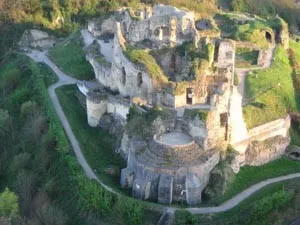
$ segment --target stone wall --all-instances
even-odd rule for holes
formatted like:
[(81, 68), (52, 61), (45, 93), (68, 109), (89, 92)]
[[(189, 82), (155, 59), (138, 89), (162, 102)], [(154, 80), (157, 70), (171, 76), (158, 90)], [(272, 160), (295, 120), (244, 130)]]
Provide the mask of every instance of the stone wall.
[[(111, 75), (114, 85), (121, 95), (125, 96), (134, 97), (138, 97), (151, 103), (152, 99), (153, 87), (151, 78), (147, 72), (144, 68), (133, 63), (123, 54), (123, 51), (119, 40), (122, 38), (120, 30), (120, 26), (118, 26), (118, 31), (115, 36), (114, 43), (114, 56), (111, 71)], [(138, 76), (140, 76), (142, 80), (142, 84), (138, 84)], [(101, 79), (98, 81), (101, 82)]]
[(201, 120), (200, 120), (199, 116), (196, 116), (194, 119), (189, 121), (188, 124), (188, 133), (193, 137), (197, 144), (198, 144), (204, 149), (205, 147), (204, 142), (208, 135), (208, 131), (206, 127), (206, 123)]
[(110, 113), (114, 115), (116, 115), (126, 121), (127, 115), (129, 113), (130, 103), (124, 100), (122, 100), (115, 96), (109, 96), (111, 95), (106, 96), (100, 95), (102, 96), (97, 96), (97, 94), (89, 92), (86, 99), (87, 111), (88, 124), (92, 127), (97, 127), (99, 124), (101, 117), (106, 113)]
[(26, 30), (23, 34), (19, 43), (19, 46), (23, 47), (36, 48), (40, 48), (43, 50), (49, 49), (50, 48), (54, 46), (57, 41), (57, 39), (46, 32), (40, 30), (32, 29), (30, 30)]
[(152, 16), (146, 19), (138, 21), (136, 20), (132, 21), (128, 28), (128, 32), (126, 38), (130, 43), (134, 43), (139, 42), (145, 40), (150, 40), (158, 47), (165, 45), (173, 44), (177, 45), (183, 43), (184, 41), (188, 41), (192, 40), (196, 33), (194, 17), (194, 13), (180, 10), (172, 6), (158, 5), (153, 6), (153, 12)]
[[(182, 200), (193, 206), (201, 202), (201, 193), (208, 183), (211, 170), (219, 163), (219, 153), (215, 151), (208, 152), (207, 155), (202, 157), (203, 159), (197, 163), (185, 163), (173, 165), (164, 164), (163, 158), (157, 157), (154, 162), (152, 158), (148, 158), (151, 150), (145, 150), (137, 154), (131, 151), (130, 151), (128, 159), (127, 168), (122, 170), (121, 184), (127, 184), (127, 187), (132, 187), (132, 193), (134, 197), (146, 200), (148, 199), (158, 201), (162, 203), (169, 203), (173, 201), (178, 201)], [(134, 174), (134, 182), (129, 186), (127, 182), (132, 177), (132, 170)], [(162, 163), (159, 167), (159, 160)]]
[(89, 97), (86, 98), (87, 112), (87, 116), (88, 124), (92, 127), (97, 127), (99, 124), (100, 120), (104, 113), (106, 113), (107, 109), (107, 101), (105, 100), (95, 100)]
[(113, 59), (112, 63), (110, 67), (105, 64), (100, 64), (92, 54), (87, 54), (87, 59), (91, 64), (95, 72), (97, 81), (102, 85), (112, 90), (113, 91), (118, 92), (124, 97), (138, 97), (150, 103), (152, 102), (152, 94), (153, 92), (152, 81), (149, 75), (143, 67), (136, 65), (130, 61), (124, 54), (120, 43), (125, 39), (122, 37), (120, 24), (118, 24), (115, 32), (113, 54)]
[(249, 146), (245, 154), (245, 161), (247, 165), (255, 166), (259, 166), (262, 165), (279, 158), (283, 155), (290, 142), (290, 138), (288, 137), (279, 136), (275, 136), (262, 141), (252, 141)]

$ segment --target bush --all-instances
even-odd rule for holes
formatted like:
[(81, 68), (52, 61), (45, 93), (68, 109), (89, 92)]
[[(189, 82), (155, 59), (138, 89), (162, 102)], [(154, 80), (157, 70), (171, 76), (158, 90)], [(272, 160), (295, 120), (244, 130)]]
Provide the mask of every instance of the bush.
[(175, 225), (193, 225), (197, 224), (197, 220), (196, 216), (192, 215), (189, 211), (185, 210), (176, 210), (175, 215)]
[(26, 117), (29, 116), (33, 116), (37, 113), (38, 109), (37, 103), (33, 101), (26, 101), (28, 102), (24, 102), (21, 106), (21, 114)]
[(31, 154), (26, 152), (22, 153), (17, 154), (19, 155), (14, 156), (14, 158), (10, 166), (11, 170), (14, 172), (15, 172), (19, 171), (23, 169), (27, 169), (30, 165), (31, 161)]
[(11, 192), (7, 187), (3, 193), (0, 193), (0, 218), (3, 216), (11, 218), (14, 218), (18, 216), (19, 209), (18, 202), (18, 198), (16, 194), (12, 192)]
[(245, 223), (248, 224), (252, 224), (252, 222), (259, 221), (259, 219), (265, 216), (272, 211), (275, 210), (279, 209), (286, 205), (287, 203), (291, 201), (291, 200), (294, 195), (295, 194), (291, 192), (287, 192), (283, 190), (284, 191), (277, 192), (269, 196), (267, 196), (251, 204), (249, 214), (249, 223)]

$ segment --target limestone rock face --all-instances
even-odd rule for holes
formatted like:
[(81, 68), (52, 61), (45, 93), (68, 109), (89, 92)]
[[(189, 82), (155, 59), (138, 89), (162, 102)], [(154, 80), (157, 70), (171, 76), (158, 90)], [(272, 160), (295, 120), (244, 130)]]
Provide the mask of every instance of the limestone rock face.
[(245, 154), (245, 161), (247, 165), (255, 166), (259, 166), (269, 162), (273, 160), (277, 159), (283, 155), (290, 142), (290, 137), (276, 136), (262, 141), (255, 141), (251, 142)]
[(43, 50), (45, 50), (54, 46), (57, 40), (56, 39), (56, 38), (50, 35), (46, 32), (40, 30), (32, 29), (30, 30), (26, 30), (22, 36), (20, 42), (19, 41), (19, 46), (23, 47), (36, 48), (40, 48)]
[(94, 19), (89, 21), (88, 24), (88, 31), (96, 37), (99, 37), (103, 35), (113, 35), (115, 31), (116, 27), (115, 22), (116, 22), (114, 17), (112, 16), (109, 17), (104, 19), (100, 18), (101, 19)]
[(209, 183), (206, 189), (205, 190), (205, 194), (211, 197), (216, 197), (224, 194), (228, 187), (233, 181), (235, 176), (235, 174), (229, 163), (225, 161), (220, 161), (220, 163), (212, 170)]
[(298, 146), (292, 146), (288, 147), (288, 148), (286, 152), (286, 156), (293, 160), (297, 160), (300, 161), (300, 147)]

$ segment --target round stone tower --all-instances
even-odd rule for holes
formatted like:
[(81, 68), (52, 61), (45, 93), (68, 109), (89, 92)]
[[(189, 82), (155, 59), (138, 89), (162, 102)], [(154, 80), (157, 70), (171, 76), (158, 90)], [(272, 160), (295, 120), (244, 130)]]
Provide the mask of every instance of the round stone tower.
[(201, 195), (209, 180), (210, 171), (216, 166), (219, 161), (219, 152), (213, 150), (209, 151), (205, 151), (194, 141), (192, 137), (180, 131), (173, 131), (159, 136), (155, 135), (147, 144), (143, 145), (136, 144), (134, 148), (130, 152), (128, 158), (127, 168), (123, 169), (121, 175), (121, 186), (127, 188), (132, 188), (132, 193), (133, 197), (146, 200), (147, 199), (154, 200), (160, 203), (170, 204), (174, 201), (179, 202), (186, 202), (190, 205), (195, 205), (201, 203)]

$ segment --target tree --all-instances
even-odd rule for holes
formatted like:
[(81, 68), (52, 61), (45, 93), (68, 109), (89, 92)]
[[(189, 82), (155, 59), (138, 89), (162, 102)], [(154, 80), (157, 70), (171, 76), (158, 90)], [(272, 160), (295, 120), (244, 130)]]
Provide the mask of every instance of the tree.
[(12, 192), (7, 188), (6, 188), (4, 192), (0, 194), (0, 217), (4, 217), (15, 218), (18, 216), (19, 209), (18, 202), (18, 198), (16, 194)]
[(2, 137), (9, 132), (10, 128), (9, 130), (10, 124), (10, 117), (8, 111), (0, 108), (0, 137)]
[(17, 194), (18, 193), (20, 200), (20, 206), (22, 210), (25, 215), (29, 215), (31, 209), (32, 197), (36, 189), (36, 178), (33, 173), (27, 172), (23, 170), (18, 173), (15, 184), (16, 190)]
[(65, 225), (67, 220), (67, 218), (61, 210), (54, 206), (49, 204), (44, 204), (37, 210), (36, 215), (36, 219), (38, 220), (39, 224), (56, 225)]

